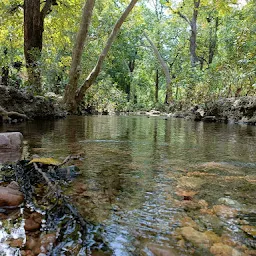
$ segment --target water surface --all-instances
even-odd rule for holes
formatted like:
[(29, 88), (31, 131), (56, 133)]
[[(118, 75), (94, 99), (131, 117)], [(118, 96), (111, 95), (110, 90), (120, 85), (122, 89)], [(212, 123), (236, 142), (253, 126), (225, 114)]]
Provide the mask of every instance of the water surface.
[(0, 128), (3, 131), (21, 131), (24, 136), (25, 145), (23, 155), (28, 158), (35, 154), (41, 157), (52, 157), (63, 160), (67, 155), (79, 155), (80, 159), (75, 162), (81, 169), (82, 175), (74, 181), (72, 186), (67, 192), (84, 217), (94, 223), (103, 225), (105, 231), (103, 236), (113, 250), (113, 255), (121, 256), (136, 255), (160, 255), (164, 252), (168, 255), (217, 255), (218, 249), (223, 250), (229, 247), (240, 253), (249, 253), (256, 248), (255, 242), (256, 234), (256, 198), (256, 127), (250, 126), (195, 122), (179, 119), (165, 119), (161, 117), (110, 116), (70, 117), (63, 120), (32, 122), (10, 126), (6, 125)]

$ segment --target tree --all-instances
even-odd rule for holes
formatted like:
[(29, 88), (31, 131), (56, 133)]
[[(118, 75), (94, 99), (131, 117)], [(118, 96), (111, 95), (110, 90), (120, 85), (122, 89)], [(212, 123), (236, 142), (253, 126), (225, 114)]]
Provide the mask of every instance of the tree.
[(47, 14), (51, 11), (51, 5), (56, 4), (56, 0), (46, 0), (41, 11), (41, 4), (40, 0), (24, 0), (24, 51), (25, 57), (28, 76), (28, 81), (31, 86), (34, 93), (38, 94), (42, 94), (40, 65), (39, 65), (42, 49), (43, 42), (44, 20)]
[[(96, 64), (93, 69), (87, 77), (83, 84), (77, 89), (74, 85), (76, 84), (72, 83), (74, 84), (69, 83), (65, 91), (64, 99), (64, 103), (65, 103), (67, 108), (70, 112), (74, 112), (76, 111), (78, 106), (83, 99), (85, 93), (95, 81), (101, 70), (102, 66), (103, 63), (113, 42), (117, 35), (123, 23), (137, 2), (139, 0), (131, 0), (130, 4), (127, 7), (119, 19), (114, 26), (112, 31), (110, 35), (109, 36), (104, 48), (99, 56)], [(75, 81), (75, 78), (71, 77), (70, 76), (70, 80), (74, 79)], [(76, 73), (73, 74), (76, 75)], [(84, 22), (83, 20), (82, 23)], [(81, 31), (81, 26), (80, 29)]]
[(180, 11), (181, 8), (177, 10), (174, 10), (170, 7), (173, 12), (176, 13), (189, 24), (191, 30), (190, 39), (190, 45), (189, 49), (190, 49), (191, 62), (191, 66), (194, 67), (195, 67), (199, 60), (199, 59), (196, 52), (197, 46), (197, 24), (198, 12), (200, 4), (200, 0), (193, 0), (193, 8), (192, 17), (189, 19), (185, 14)]
[(170, 104), (172, 100), (172, 91), (171, 82), (171, 78), (168, 66), (160, 54), (157, 48), (153, 42), (147, 35), (144, 31), (144, 35), (150, 44), (153, 50), (155, 55), (159, 62), (162, 68), (165, 75), (166, 81), (166, 104)]
[(76, 106), (76, 98), (75, 100), (79, 77), (81, 72), (80, 67), (82, 55), (84, 49), (84, 45), (88, 35), (89, 28), (91, 21), (93, 9), (95, 4), (95, 0), (87, 0), (83, 8), (82, 19), (81, 18), (80, 28), (78, 32), (72, 55), (72, 61), (69, 76), (69, 83), (65, 90), (64, 101), (69, 105), (68, 108), (73, 110), (73, 106)]

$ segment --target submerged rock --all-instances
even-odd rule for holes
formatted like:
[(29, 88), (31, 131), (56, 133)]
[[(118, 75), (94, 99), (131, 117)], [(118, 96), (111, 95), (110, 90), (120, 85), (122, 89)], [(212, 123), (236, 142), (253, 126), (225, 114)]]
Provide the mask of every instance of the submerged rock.
[(226, 205), (232, 207), (239, 208), (242, 206), (239, 204), (240, 203), (236, 201), (229, 198), (224, 197), (219, 199), (218, 198), (218, 203)]
[(162, 246), (155, 244), (151, 243), (147, 245), (147, 248), (151, 253), (152, 254), (156, 256), (177, 256), (179, 255), (177, 251), (175, 249)]
[(24, 198), (23, 194), (19, 191), (19, 188), (17, 183), (15, 182), (11, 182), (11, 184), (6, 187), (0, 187), (0, 207), (7, 206), (17, 206), (21, 204), (23, 202)]
[(228, 218), (232, 218), (236, 216), (237, 216), (237, 210), (229, 207), (225, 205), (215, 205), (214, 207), (213, 205), (213, 210), (216, 215), (219, 216), (225, 217)]
[(181, 228), (181, 234), (186, 240), (199, 247), (208, 247), (210, 246), (210, 242), (209, 237), (205, 234), (196, 230), (192, 227), (185, 227)]
[(210, 248), (210, 252), (214, 255), (219, 256), (243, 256), (244, 254), (235, 249), (230, 246), (226, 245), (222, 243), (216, 243)]
[(33, 212), (25, 221), (25, 225), (24, 227), (26, 231), (32, 231), (40, 229), (42, 220), (42, 216), (41, 214), (37, 212)]

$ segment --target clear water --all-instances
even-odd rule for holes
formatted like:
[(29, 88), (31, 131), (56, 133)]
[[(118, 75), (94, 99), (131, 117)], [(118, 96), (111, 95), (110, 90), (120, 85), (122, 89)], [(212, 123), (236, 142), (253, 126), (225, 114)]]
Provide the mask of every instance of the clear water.
[[(97, 224), (102, 224), (105, 230), (103, 235), (116, 256), (142, 255), (214, 255), (213, 245), (217, 243), (231, 247), (241, 253), (247, 253), (256, 249), (255, 237), (256, 215), (256, 127), (250, 126), (195, 122), (179, 119), (165, 119), (161, 117), (127, 116), (103, 116), (75, 117), (71, 116), (63, 120), (32, 122), (10, 126), (2, 126), (0, 131), (21, 131), (24, 136), (24, 157), (28, 158), (35, 154), (41, 157), (52, 157), (63, 160), (67, 155), (80, 155), (82, 159), (75, 161), (83, 173), (75, 180), (70, 188), (66, 191), (85, 218)], [(199, 241), (187, 236), (181, 230), (186, 226), (192, 226), (199, 233)], [(221, 240), (210, 241), (205, 247), (203, 238), (206, 231), (213, 231)], [(219, 211), (215, 205), (225, 205)]]

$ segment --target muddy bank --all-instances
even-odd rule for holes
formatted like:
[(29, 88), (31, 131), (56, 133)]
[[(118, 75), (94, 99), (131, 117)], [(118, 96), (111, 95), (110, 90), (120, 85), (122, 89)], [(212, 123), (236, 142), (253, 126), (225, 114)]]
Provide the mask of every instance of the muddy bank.
[(64, 109), (59, 102), (51, 97), (35, 96), (29, 93), (10, 87), (2, 86), (0, 84), (0, 123), (4, 121), (13, 122), (23, 121), (26, 119), (34, 119), (53, 118), (57, 118), (62, 117), (66, 115)]

